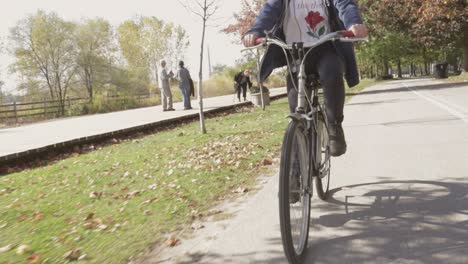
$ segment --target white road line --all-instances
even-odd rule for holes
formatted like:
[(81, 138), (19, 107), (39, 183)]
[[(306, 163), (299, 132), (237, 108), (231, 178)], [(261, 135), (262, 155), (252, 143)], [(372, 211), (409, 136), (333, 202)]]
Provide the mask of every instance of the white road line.
[(440, 98), (438, 98), (428, 93), (425, 93), (419, 92), (415, 90), (410, 87), (405, 83), (402, 84), (406, 87), (406, 88), (422, 98), (445, 110), (456, 117), (468, 124), (468, 111), (467, 111), (462, 107), (458, 105), (456, 105)]

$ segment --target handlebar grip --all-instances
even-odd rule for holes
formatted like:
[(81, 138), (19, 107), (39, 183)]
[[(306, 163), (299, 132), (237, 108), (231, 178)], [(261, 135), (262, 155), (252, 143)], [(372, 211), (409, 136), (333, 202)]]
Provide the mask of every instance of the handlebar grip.
[(257, 38), (255, 42), (255, 45), (259, 45), (263, 43), (265, 40), (265, 38), (261, 37), (263, 38)]
[(344, 31), (340, 31), (340, 34), (343, 36), (341, 37), (349, 38), (353, 38), (355, 37), (354, 33), (350, 30), (342, 30)]

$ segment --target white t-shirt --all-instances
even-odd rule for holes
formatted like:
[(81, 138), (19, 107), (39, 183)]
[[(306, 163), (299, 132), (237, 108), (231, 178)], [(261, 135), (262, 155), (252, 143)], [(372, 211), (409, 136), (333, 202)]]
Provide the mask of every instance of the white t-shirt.
[(288, 11), (285, 16), (283, 29), (285, 34), (287, 44), (292, 44), (293, 42), (314, 43), (322, 36), (330, 32), (328, 17), (327, 7), (324, 0), (290, 0)]

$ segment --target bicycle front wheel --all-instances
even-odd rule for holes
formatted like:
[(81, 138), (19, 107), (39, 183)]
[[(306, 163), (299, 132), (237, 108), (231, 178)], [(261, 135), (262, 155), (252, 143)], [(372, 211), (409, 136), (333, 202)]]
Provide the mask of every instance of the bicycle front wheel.
[(287, 258), (290, 263), (301, 263), (304, 257), (308, 241), (309, 223), (311, 194), (310, 190), (309, 167), (309, 157), (307, 149), (307, 145), (306, 129), (303, 122), (292, 119), (285, 134), (282, 149), (280, 166), (279, 193), (280, 226), (283, 246)]

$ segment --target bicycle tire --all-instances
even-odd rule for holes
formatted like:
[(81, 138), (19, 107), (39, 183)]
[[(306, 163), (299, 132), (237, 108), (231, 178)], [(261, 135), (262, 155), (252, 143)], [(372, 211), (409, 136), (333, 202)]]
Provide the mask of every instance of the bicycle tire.
[[(284, 252), (289, 262), (293, 264), (302, 263), (306, 251), (308, 239), (310, 212), (311, 192), (307, 189), (311, 186), (308, 167), (309, 163), (307, 147), (307, 138), (304, 134), (305, 130), (304, 122), (292, 119), (285, 133), (283, 141), (280, 165), (279, 186), (279, 201), (280, 223), (281, 234)], [(290, 199), (294, 193), (290, 191), (290, 183), (291, 177), (295, 172), (297, 176), (297, 168), (300, 169), (299, 176), (299, 201), (292, 204)], [(300, 209), (300, 219), (293, 219), (290, 217), (296, 217), (294, 213), (290, 214), (292, 209)], [(295, 161), (300, 163), (294, 166)]]
[[(331, 170), (331, 161), (329, 147), (328, 129), (325, 120), (325, 116), (323, 112), (318, 112), (317, 125), (317, 129), (313, 129), (312, 133), (313, 147), (312, 147), (315, 151), (314, 157), (318, 157), (320, 160), (314, 160), (315, 168), (314, 167), (315, 182), (317, 193), (320, 199), (327, 200), (329, 195), (330, 178), (331, 178), (330, 172)], [(314, 145), (318, 143), (318, 148)]]

